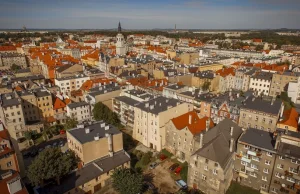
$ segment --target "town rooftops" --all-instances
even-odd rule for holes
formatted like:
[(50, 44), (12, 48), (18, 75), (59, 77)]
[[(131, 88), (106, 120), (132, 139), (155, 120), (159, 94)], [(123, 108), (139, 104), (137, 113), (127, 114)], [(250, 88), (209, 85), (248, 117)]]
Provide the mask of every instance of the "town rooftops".
[(256, 74), (251, 77), (255, 79), (270, 80), (268, 81), (272, 80), (273, 73), (267, 72), (266, 72), (260, 71), (262, 72), (257, 72)]
[(77, 102), (71, 103), (67, 105), (70, 109), (74, 109), (75, 108), (90, 105), (86, 102), (82, 101), (83, 102)]
[[(72, 136), (76, 139), (82, 144), (89, 142), (95, 141), (95, 137), (98, 137), (99, 139), (104, 138), (106, 134), (110, 134), (112, 135), (121, 133), (117, 128), (102, 121), (98, 121), (100, 122), (95, 122), (91, 124), (86, 125), (82, 124), (83, 125), (78, 125), (78, 127), (70, 130), (68, 132), (68, 136), (69, 134)], [(87, 131), (88, 129), (88, 133)]]
[(294, 145), (282, 142), (280, 142), (277, 149), (277, 153), (280, 155), (296, 158), (300, 158), (299, 146)]
[(48, 92), (46, 91), (38, 91), (34, 93), (36, 94), (35, 95), (38, 97), (44, 97), (52, 95)]
[(207, 79), (213, 79), (215, 76), (214, 72), (210, 70), (205, 71), (197, 72), (196, 72), (194, 76), (197, 77), (201, 78), (202, 79), (206, 78)]
[(24, 82), (30, 80), (34, 81), (35, 80), (41, 80), (46, 78), (42, 75), (31, 75), (33, 76), (19, 77), (13, 78), (12, 77), (11, 82)]
[(259, 98), (251, 97), (249, 97), (244, 103), (241, 108), (244, 109), (254, 110), (256, 111), (263, 112), (271, 114), (276, 115), (279, 113), (281, 108), (282, 102), (281, 100), (277, 99), (273, 101), (270, 101)]
[(184, 88), (187, 86), (183, 85), (173, 84), (174, 85), (170, 85), (165, 87), (166, 89), (179, 90)]
[(130, 161), (130, 158), (128, 154), (123, 150), (120, 151), (115, 153), (112, 157), (106, 156), (95, 161), (91, 163), (86, 164), (83, 168), (80, 169), (75, 171), (68, 175), (62, 180), (60, 185), (53, 184), (53, 183), (37, 189), (37, 193), (40, 194), (46, 194), (65, 193), (86, 183), (108, 172), (125, 163)]
[(83, 74), (78, 74), (78, 75), (67, 77), (60, 78), (56, 78), (56, 80), (61, 81), (75, 79), (79, 78), (77, 79), (81, 78), (85, 78), (89, 77)]
[(125, 96), (117, 96), (119, 97), (115, 97), (114, 99), (122, 102), (126, 104), (131, 106), (135, 106), (140, 103), (140, 102), (129, 97)]
[(253, 128), (250, 128), (244, 132), (241, 136), (239, 140), (239, 142), (246, 144), (248, 144), (256, 147), (259, 148), (271, 151), (275, 151), (274, 147), (275, 145), (275, 139), (273, 138), (273, 134), (269, 132)]
[[(18, 188), (18, 191), (15, 191), (14, 194), (28, 194), (28, 192), (25, 186), (22, 184), (20, 176), (18, 172), (11, 170), (6, 171), (2, 170), (0, 170), (0, 188), (1, 194), (11, 194), (11, 192), (9, 188), (8, 189), (8, 185), (12, 183), (12, 182), (16, 182), (14, 183), (18, 185), (14, 185), (15, 187), (13, 188)], [(2, 176), (4, 177), (6, 178), (2, 178)], [(18, 182), (19, 180), (19, 184)]]
[[(207, 131), (203, 131), (203, 147), (197, 150), (194, 154), (201, 156), (208, 159), (216, 162), (219, 163), (222, 168), (225, 168), (226, 164), (228, 163), (231, 156), (234, 152), (230, 152), (230, 141), (232, 137), (235, 143), (235, 145), (242, 132), (242, 128), (240, 127), (235, 123), (231, 120), (227, 118), (223, 119), (219, 124), (212, 128)], [(232, 131), (232, 136), (231, 133), (231, 129)]]
[(178, 105), (182, 103), (178, 100), (174, 99), (169, 99), (161, 96), (150, 100), (146, 102), (143, 102), (136, 106), (136, 107), (141, 109), (149, 113), (158, 114), (167, 110), (170, 108), (176, 107)]

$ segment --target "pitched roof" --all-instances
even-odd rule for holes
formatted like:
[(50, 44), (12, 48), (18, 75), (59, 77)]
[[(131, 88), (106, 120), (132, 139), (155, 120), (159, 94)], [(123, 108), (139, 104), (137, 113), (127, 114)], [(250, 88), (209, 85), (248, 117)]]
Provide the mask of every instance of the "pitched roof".
[(244, 132), (241, 136), (239, 140), (239, 142), (240, 142), (248, 144), (259, 147), (260, 148), (269, 150), (274, 151), (275, 140), (273, 140), (273, 136), (272, 133), (258, 129), (250, 128)]
[(290, 110), (285, 110), (283, 114), (284, 118), (283, 120), (278, 123), (281, 124), (282, 124), (290, 126), (296, 128), (298, 128), (298, 121), (299, 115), (295, 108), (291, 108)]
[(16, 51), (16, 47), (14, 46), (0, 46), (0, 51)]
[(61, 99), (57, 97), (55, 100), (53, 107), (54, 110), (61, 109), (61, 108), (65, 108), (66, 107), (66, 103), (61, 100)]
[(235, 68), (231, 67), (232, 68), (224, 68), (217, 71), (216, 70), (216, 74), (222, 76), (222, 77), (226, 77), (226, 76), (230, 75), (234, 76), (235, 74)]

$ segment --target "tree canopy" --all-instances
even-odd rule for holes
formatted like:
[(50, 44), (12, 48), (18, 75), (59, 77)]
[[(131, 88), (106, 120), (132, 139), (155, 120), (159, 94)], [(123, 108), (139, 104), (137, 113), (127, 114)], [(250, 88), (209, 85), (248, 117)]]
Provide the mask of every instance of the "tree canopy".
[(103, 120), (108, 123), (114, 125), (118, 126), (120, 125), (120, 121), (117, 114), (113, 112), (105, 105), (101, 102), (99, 102), (95, 104), (93, 111), (93, 115), (95, 120), (100, 121), (98, 120)]
[(143, 177), (142, 173), (136, 172), (133, 171), (133, 170), (126, 168), (120, 168), (113, 171), (112, 180), (113, 188), (121, 194), (134, 194), (139, 193), (142, 191), (143, 183)]
[(78, 121), (77, 121), (73, 118), (67, 118), (66, 123), (64, 125), (64, 129), (66, 130), (71, 129), (76, 127), (78, 123)]
[(27, 175), (32, 184), (37, 186), (38, 185), (43, 185), (45, 181), (52, 179), (56, 180), (57, 184), (60, 184), (60, 178), (76, 168), (78, 161), (79, 163), (79, 158), (76, 156), (74, 152), (70, 151), (67, 153), (62, 153), (60, 149), (58, 148), (48, 148), (43, 151), (34, 159), (32, 163), (29, 167), (28, 170)]
[(21, 67), (15, 64), (12, 64), (11, 69), (12, 71), (16, 71), (21, 69)]

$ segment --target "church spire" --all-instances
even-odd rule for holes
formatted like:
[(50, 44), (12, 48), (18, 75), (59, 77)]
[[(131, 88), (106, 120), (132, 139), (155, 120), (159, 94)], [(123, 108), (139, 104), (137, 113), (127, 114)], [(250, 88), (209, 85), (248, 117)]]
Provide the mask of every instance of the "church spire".
[(118, 33), (121, 33), (122, 30), (120, 21), (119, 20), (118, 29)]

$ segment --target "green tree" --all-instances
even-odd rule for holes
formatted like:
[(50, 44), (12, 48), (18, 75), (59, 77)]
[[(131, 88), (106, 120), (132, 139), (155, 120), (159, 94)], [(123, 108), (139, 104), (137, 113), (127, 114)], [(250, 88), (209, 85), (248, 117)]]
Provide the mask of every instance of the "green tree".
[(16, 71), (21, 69), (21, 67), (15, 64), (12, 64), (11, 69), (11, 71)]
[(262, 51), (263, 49), (263, 45), (257, 45), (256, 47), (256, 51)]
[(110, 124), (120, 127), (121, 125), (118, 115), (110, 110), (108, 107), (101, 102), (97, 102), (94, 107), (93, 112), (94, 119), (98, 121), (101, 120), (102, 120)]
[(205, 91), (209, 90), (209, 88), (211, 83), (207, 81), (202, 85), (202, 90)]
[(33, 140), (34, 136), (34, 135), (33, 131), (26, 131), (24, 134), (24, 136), (28, 141)]
[(148, 152), (142, 156), (141, 161), (142, 164), (145, 165), (149, 164), (151, 162), (152, 152)]
[(143, 181), (143, 177), (142, 173), (134, 172), (133, 170), (126, 168), (120, 168), (115, 170), (114, 171), (112, 177), (112, 182), (113, 188), (121, 194), (133, 194), (140, 193), (142, 189)]
[(76, 127), (78, 123), (78, 121), (77, 121), (73, 118), (67, 118), (66, 123), (64, 125), (64, 129), (67, 130), (71, 129)]
[(188, 168), (188, 164), (189, 163), (185, 162), (182, 167), (181, 172), (180, 170), (180, 175), (183, 181), (184, 180), (186, 182), (187, 182)]
[(55, 179), (58, 185), (59, 183), (60, 185), (60, 178), (75, 169), (79, 161), (79, 159), (75, 154), (75, 153), (71, 151), (66, 154), (62, 153), (60, 149), (58, 148), (48, 148), (43, 151), (35, 158), (30, 166), (29, 166), (28, 170), (27, 175), (32, 184), (37, 185), (35, 186), (39, 185), (43, 186), (45, 181), (51, 179)]

